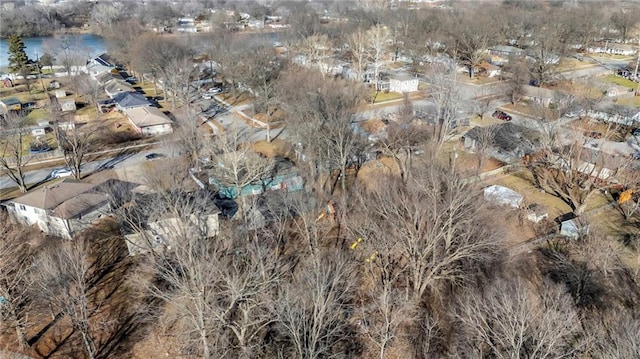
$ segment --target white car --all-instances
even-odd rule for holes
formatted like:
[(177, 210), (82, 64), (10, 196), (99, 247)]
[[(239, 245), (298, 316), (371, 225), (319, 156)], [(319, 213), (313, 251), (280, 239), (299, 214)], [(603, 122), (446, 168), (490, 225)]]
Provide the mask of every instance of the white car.
[(205, 92), (208, 94), (217, 94), (222, 92), (222, 89), (217, 87), (213, 87), (215, 88), (210, 88)]
[(60, 168), (52, 171), (50, 177), (55, 178), (69, 177), (73, 175), (73, 171), (67, 168)]

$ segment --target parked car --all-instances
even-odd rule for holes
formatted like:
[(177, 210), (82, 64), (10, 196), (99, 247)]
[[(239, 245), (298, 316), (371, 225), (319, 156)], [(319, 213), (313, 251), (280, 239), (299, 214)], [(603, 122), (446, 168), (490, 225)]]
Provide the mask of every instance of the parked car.
[(640, 136), (640, 128), (636, 128), (638, 129), (634, 129), (632, 133), (633, 136)]
[(166, 157), (164, 154), (156, 153), (150, 153), (145, 156), (145, 158), (148, 160), (152, 160), (154, 159)]
[(217, 94), (222, 92), (222, 89), (218, 87), (212, 87), (207, 90), (206, 93), (213, 94)]
[(590, 137), (596, 139), (601, 139), (602, 137), (602, 133), (595, 131), (588, 131), (584, 133), (585, 138), (586, 137)]
[(55, 169), (51, 172), (50, 177), (55, 178), (69, 177), (73, 175), (74, 174), (72, 170), (68, 168), (58, 168), (60, 169)]
[(127, 82), (131, 84), (136, 84), (138, 81), (136, 77), (128, 77), (124, 80)]
[(503, 111), (497, 110), (492, 114), (492, 117), (500, 119), (506, 121), (511, 121), (512, 119), (512, 117)]

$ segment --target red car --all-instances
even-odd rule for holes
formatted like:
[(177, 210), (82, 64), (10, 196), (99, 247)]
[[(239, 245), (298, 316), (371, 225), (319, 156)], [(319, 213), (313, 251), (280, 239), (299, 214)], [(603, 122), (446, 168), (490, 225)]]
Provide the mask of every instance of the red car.
[(512, 119), (512, 117), (503, 111), (497, 110), (492, 114), (492, 117), (500, 119), (506, 121), (511, 121)]

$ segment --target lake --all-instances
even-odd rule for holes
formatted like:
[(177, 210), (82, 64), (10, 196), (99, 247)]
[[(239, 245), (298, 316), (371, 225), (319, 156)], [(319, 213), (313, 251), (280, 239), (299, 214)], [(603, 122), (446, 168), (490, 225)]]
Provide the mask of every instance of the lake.
[[(69, 34), (65, 36), (80, 55), (83, 57), (89, 58), (105, 52), (107, 46), (105, 40), (99, 36), (91, 34)], [(32, 37), (28, 38), (22, 38), (26, 47), (25, 51), (30, 59), (36, 60), (36, 54), (41, 57), (44, 52), (48, 52), (55, 56), (54, 50), (45, 51), (47, 47), (51, 47), (51, 43), (55, 41), (55, 37)], [(0, 68), (6, 68), (8, 65), (8, 39), (0, 39)]]

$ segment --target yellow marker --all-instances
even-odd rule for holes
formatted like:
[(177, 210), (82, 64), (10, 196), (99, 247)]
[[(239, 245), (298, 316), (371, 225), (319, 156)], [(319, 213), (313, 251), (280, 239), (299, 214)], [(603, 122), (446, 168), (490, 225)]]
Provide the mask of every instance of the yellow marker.
[(372, 262), (376, 257), (378, 253), (376, 250), (370, 257), (365, 260), (368, 263)]
[(349, 247), (353, 250), (357, 248), (358, 244), (362, 242), (364, 240), (360, 237)]
[(628, 189), (620, 194), (619, 198), (618, 203), (621, 204), (628, 201), (632, 198), (633, 192), (633, 190), (632, 189)]

